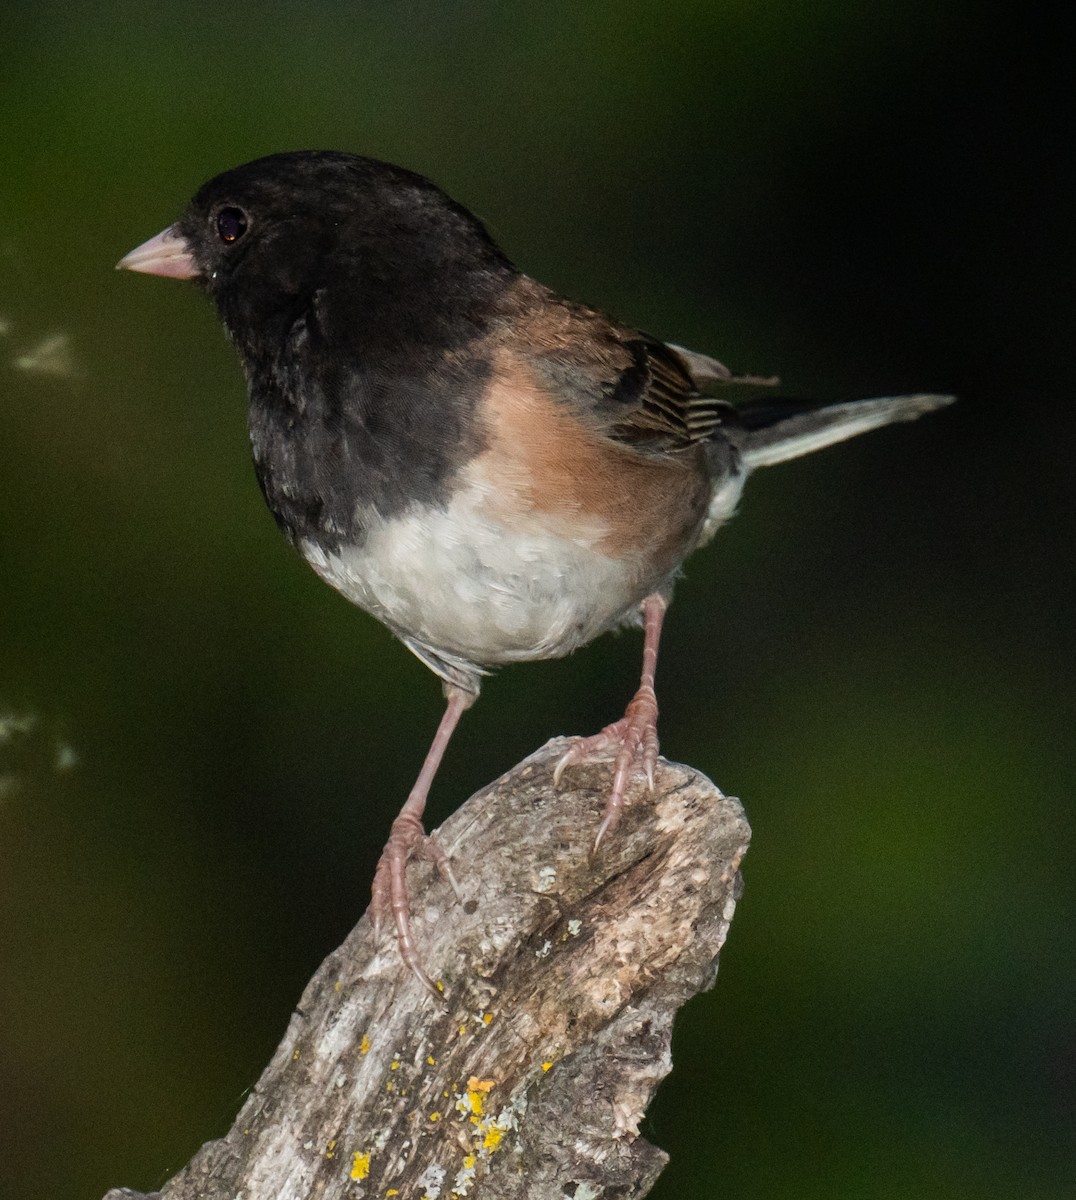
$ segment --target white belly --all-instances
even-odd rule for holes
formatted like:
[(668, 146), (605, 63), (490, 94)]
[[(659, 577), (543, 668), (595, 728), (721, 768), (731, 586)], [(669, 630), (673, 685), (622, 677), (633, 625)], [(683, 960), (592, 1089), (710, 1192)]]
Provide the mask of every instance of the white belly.
[(445, 510), (423, 508), (385, 522), (372, 522), (363, 546), (327, 553), (309, 542), (299, 547), (316, 572), (345, 596), (406, 638), (473, 664), (486, 665), (562, 656), (630, 617), (643, 598), (663, 581), (647, 579), (632, 564), (614, 560), (596, 549), (604, 530), (584, 528), (573, 522), (571, 538), (546, 514), (530, 513), (524, 521), (514, 519), (511, 533), (491, 512), (481, 489), (465, 488)]

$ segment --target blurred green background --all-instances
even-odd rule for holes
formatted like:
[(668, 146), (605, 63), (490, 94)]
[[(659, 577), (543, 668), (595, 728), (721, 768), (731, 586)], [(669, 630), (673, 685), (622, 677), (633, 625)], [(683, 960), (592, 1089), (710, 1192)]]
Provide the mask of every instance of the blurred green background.
[[(320, 583), (278, 538), (249, 470), (241, 374), (208, 306), (191, 287), (113, 273), (117, 257), (171, 221), (198, 184), (220, 170), (278, 148), (343, 148), (390, 159), (429, 175), (486, 219), (513, 259), (546, 283), (746, 371), (780, 372), (790, 392), (824, 397), (953, 390), (958, 407), (758, 476), (735, 522), (689, 568), (670, 618), (659, 675), (664, 750), (743, 798), (755, 832), (742, 900), (714, 991), (690, 1004), (677, 1029), (674, 1072), (651, 1111), (647, 1133), (674, 1156), (655, 1197), (1071, 1197), (1076, 1173), (1076, 837), (1073, 816), (1072, 294), (1067, 51), (1034, 8), (942, 3), (332, 3), (9, 3), (1, 16), (0, 341), (0, 1194), (13, 1200), (96, 1200), (109, 1185), (157, 1186), (228, 1123), (280, 1036), (305, 980), (361, 912), (385, 833), (417, 770), (442, 706), (435, 679), (383, 630)], [(433, 822), (554, 733), (590, 732), (620, 713), (638, 678), (639, 637), (624, 634), (558, 663), (516, 667), (491, 680), (453, 745), (431, 801)]]

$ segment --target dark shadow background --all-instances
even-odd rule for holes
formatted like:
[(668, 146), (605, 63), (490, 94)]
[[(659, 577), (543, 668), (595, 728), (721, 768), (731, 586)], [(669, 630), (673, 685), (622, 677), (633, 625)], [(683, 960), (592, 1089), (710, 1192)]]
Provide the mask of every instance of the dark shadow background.
[[(15, 1200), (96, 1200), (109, 1185), (156, 1186), (227, 1125), (278, 1039), (305, 980), (361, 912), (387, 827), (415, 775), (442, 704), (435, 680), (390, 636), (319, 582), (277, 537), (248, 467), (241, 374), (208, 306), (190, 286), (113, 274), (117, 257), (171, 221), (198, 184), (220, 170), (277, 148), (338, 147), (389, 158), (430, 175), (483, 216), (517, 262), (547, 283), (747, 371), (780, 372), (793, 392), (829, 396), (953, 390), (958, 407), (758, 476), (737, 519), (689, 568), (669, 622), (659, 678), (664, 749), (743, 798), (755, 832), (743, 897), (715, 990), (688, 1007), (676, 1031), (676, 1068), (653, 1106), (647, 1134), (674, 1155), (655, 1197), (1053, 1198), (1071, 1195), (1076, 1157), (1076, 940), (1074, 936), (1072, 446), (1071, 64), (1065, 40), (1028, 6), (819, 3), (188, 3), (158, 11), (108, 0), (80, 5), (7, 3), (2, 22), (0, 265), (0, 1193)], [(433, 821), (556, 732), (590, 732), (621, 712), (638, 673), (639, 637), (607, 638), (567, 661), (506, 670), (467, 717), (431, 800)]]

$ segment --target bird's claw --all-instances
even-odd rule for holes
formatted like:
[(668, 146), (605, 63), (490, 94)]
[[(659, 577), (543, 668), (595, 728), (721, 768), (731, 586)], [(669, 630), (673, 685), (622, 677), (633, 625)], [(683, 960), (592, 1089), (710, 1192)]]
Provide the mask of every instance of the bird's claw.
[(605, 837), (619, 822), (624, 805), (628, 780), (633, 767), (641, 768), (651, 792), (655, 789), (655, 773), (659, 750), (657, 731), (658, 706), (653, 688), (643, 684), (629, 704), (624, 716), (595, 735), (575, 740), (553, 769), (554, 786), (559, 786), (565, 769), (588, 760), (615, 745), (619, 747), (614, 763), (613, 785), (606, 802), (602, 820), (592, 848), (596, 853)]
[(423, 986), (440, 1003), (444, 996), (422, 966), (411, 930), (410, 904), (406, 881), (406, 865), (412, 859), (421, 858), (431, 862), (452, 889), (457, 899), (463, 899), (447, 854), (434, 837), (426, 834), (421, 822), (407, 813), (403, 813), (394, 821), (389, 838), (376, 869), (372, 889), (371, 916), (375, 938), (379, 942), (387, 913), (391, 912), (398, 934), (398, 941), (401, 958)]

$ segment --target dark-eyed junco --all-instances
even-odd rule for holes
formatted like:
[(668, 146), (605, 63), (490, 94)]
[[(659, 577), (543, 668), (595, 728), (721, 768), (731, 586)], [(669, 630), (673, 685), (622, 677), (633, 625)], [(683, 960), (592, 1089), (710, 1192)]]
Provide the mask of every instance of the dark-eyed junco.
[(632, 769), (652, 776), (658, 752), (654, 677), (663, 618), (680, 565), (732, 514), (749, 473), (895, 421), (908, 420), (950, 402), (939, 394), (890, 397), (820, 407), (774, 398), (764, 379), (734, 375), (717, 361), (649, 336), (551, 292), (513, 266), (474, 216), (421, 176), (379, 161), (333, 151), (274, 154), (221, 174), (202, 187), (177, 223), (131, 252), (117, 265), (131, 270), (198, 281), (211, 296), (241, 357), (249, 385), (249, 427), (257, 478), (278, 525), (322, 578), (387, 625), (443, 682), (448, 705), (417, 781), (395, 822), (373, 881), (374, 923), (393, 913), (402, 958), (431, 991), (411, 931), (404, 869), (412, 854), (428, 856), (454, 886), (448, 859), (420, 823), (429, 788), (458, 718), (478, 697), (482, 674), (500, 664), (564, 656), (609, 629), (641, 621), (645, 632), (641, 683), (623, 718), (592, 738), (576, 741), (557, 774), (600, 749), (619, 747), (597, 842), (616, 825)]

